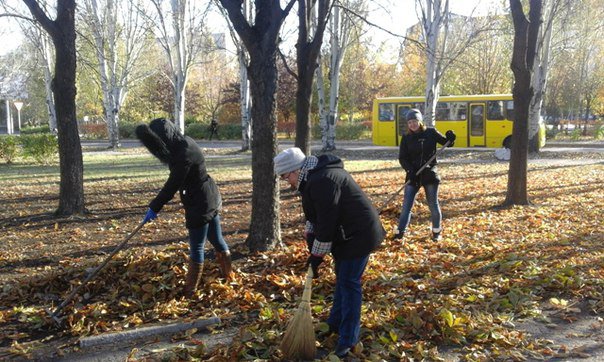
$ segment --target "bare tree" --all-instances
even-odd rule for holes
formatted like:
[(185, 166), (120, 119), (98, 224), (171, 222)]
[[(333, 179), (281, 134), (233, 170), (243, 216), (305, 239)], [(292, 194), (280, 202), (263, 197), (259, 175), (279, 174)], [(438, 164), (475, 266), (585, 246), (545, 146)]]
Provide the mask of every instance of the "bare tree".
[(77, 126), (75, 100), (76, 94), (76, 61), (75, 0), (57, 0), (55, 20), (51, 19), (36, 0), (23, 0), (38, 23), (45, 29), (52, 39), (55, 50), (55, 68), (52, 89), (56, 108), (61, 182), (60, 183), (59, 204), (56, 214), (63, 215), (84, 214), (85, 210), (83, 181), (83, 165), (82, 150)]
[(164, 50), (168, 60), (170, 71), (170, 77), (174, 92), (174, 109), (173, 113), (174, 121), (182, 133), (184, 134), (185, 98), (185, 89), (187, 84), (189, 72), (203, 50), (208, 48), (207, 41), (208, 37), (205, 30), (205, 23), (209, 10), (210, 2), (203, 10), (198, 7), (199, 2), (192, 0), (169, 0), (169, 6), (166, 5), (167, 0), (151, 0), (156, 10), (156, 18), (151, 20), (157, 24), (156, 32), (158, 40)]
[(464, 31), (452, 39), (450, 31), (450, 27), (453, 17), (449, 9), (449, 0), (417, 0), (421, 14), (421, 21), (423, 36), (423, 49), (427, 59), (426, 68), (425, 108), (424, 121), (429, 126), (433, 126), (436, 106), (440, 93), (440, 83), (446, 71), (457, 58), (471, 45), (480, 39), (479, 35), (490, 28), (488, 22), (484, 23), (476, 19), (472, 19), (472, 15), (466, 17), (456, 16), (455, 21), (464, 25), (458, 27)]
[[(295, 145), (301, 149), (305, 154), (310, 154), (310, 132), (311, 128), (310, 109), (312, 94), (312, 88), (316, 71), (326, 25), (329, 19), (329, 15), (331, 0), (298, 0), (298, 38), (296, 46), (297, 79), (298, 77), (296, 99), (296, 134)], [(312, 25), (314, 21), (315, 26)]]
[(255, 17), (252, 22), (246, 19), (242, 0), (218, 0), (226, 10), (233, 26), (246, 48), (250, 58), (248, 73), (252, 98), (253, 139), (252, 144), (252, 211), (249, 235), (246, 242), (251, 251), (271, 249), (280, 238), (279, 195), (278, 181), (274, 174), (274, 163), (273, 158), (277, 152), (276, 123), (277, 125), (275, 95), (277, 91), (278, 78), (277, 61), (279, 33), (285, 18), (288, 14), (296, 0), (289, 0), (282, 10), (279, 0), (255, 0)]
[(555, 20), (560, 15), (562, 2), (568, 0), (546, 0), (546, 6), (544, 14), (545, 20), (544, 26), (541, 27), (536, 49), (531, 82), (534, 89), (534, 95), (531, 101), (529, 111), (529, 146), (528, 151), (531, 153), (539, 151), (539, 132), (541, 113), (543, 102), (547, 89), (547, 83), (549, 70), (552, 34)]
[[(248, 77), (249, 56), (245, 47), (238, 36), (231, 23), (227, 21), (229, 32), (236, 48), (239, 65), (239, 80), (240, 84), (239, 91), (241, 119), (242, 141), (241, 151), (246, 151), (251, 148), (252, 132), (251, 104), (250, 89), (250, 83)], [(242, 11), (247, 22), (251, 22), (252, 7), (249, 0), (243, 0)], [(224, 16), (228, 19), (228, 13), (221, 7)]]
[(510, 6), (514, 27), (514, 39), (511, 66), (515, 80), (513, 90), (515, 120), (513, 125), (512, 140), (506, 199), (503, 205), (529, 205), (527, 190), (528, 127), (528, 120), (530, 103), (534, 95), (534, 90), (531, 84), (531, 79), (536, 53), (537, 42), (542, 19), (542, 0), (530, 0), (529, 18), (526, 17), (520, 0), (510, 0)]
[(103, 98), (103, 107), (109, 135), (109, 146), (114, 149), (119, 147), (119, 112), (126, 98), (129, 88), (138, 80), (142, 79), (142, 75), (137, 74), (138, 63), (147, 45), (147, 39), (149, 28), (139, 10), (143, 6), (131, 0), (83, 0), (84, 9), (82, 13), (83, 23), (88, 27), (93, 38), (90, 42), (93, 46), (96, 56), (98, 71)]
[(356, 25), (352, 15), (346, 11), (355, 10), (354, 17), (365, 16), (365, 0), (358, 1), (346, 1), (342, 3), (346, 8), (342, 10), (340, 5), (333, 7), (329, 26), (330, 34), (329, 67), (328, 71), (329, 97), (327, 100), (324, 89), (324, 83), (323, 70), (320, 61), (317, 71), (317, 86), (319, 110), (319, 115), (322, 137), (322, 151), (328, 151), (336, 149), (335, 140), (338, 115), (338, 110), (340, 83), (340, 74), (346, 50), (350, 45), (351, 32)]
[(44, 76), (44, 82), (46, 106), (48, 114), (48, 120), (49, 128), (53, 133), (57, 133), (57, 119), (55, 106), (53, 97), (52, 86), (54, 58), (53, 49), (50, 43), (51, 40), (45, 30), (41, 28), (38, 23), (34, 23), (29, 26), (22, 25), (21, 27), (25, 36), (34, 47), (36, 51), (38, 65), (42, 68)]

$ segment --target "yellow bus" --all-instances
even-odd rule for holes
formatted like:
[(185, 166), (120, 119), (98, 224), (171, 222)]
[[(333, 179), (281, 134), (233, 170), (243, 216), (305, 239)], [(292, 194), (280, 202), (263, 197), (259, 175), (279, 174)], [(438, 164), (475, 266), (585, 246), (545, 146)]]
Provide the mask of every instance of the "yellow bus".
[[(493, 148), (510, 147), (514, 114), (513, 98), (511, 94), (495, 94), (493, 95), (475, 95), (441, 96), (438, 101), (435, 114), (435, 128), (444, 134), (448, 130), (453, 130), (456, 135), (455, 147), (486, 147)], [(407, 132), (407, 125), (405, 118), (407, 111), (412, 108), (417, 108), (424, 114), (425, 97), (387, 97), (375, 99), (373, 104), (372, 137), (373, 144), (387, 146), (398, 146), (402, 136)], [(539, 134), (539, 147), (543, 147), (545, 143), (545, 125), (540, 121)]]

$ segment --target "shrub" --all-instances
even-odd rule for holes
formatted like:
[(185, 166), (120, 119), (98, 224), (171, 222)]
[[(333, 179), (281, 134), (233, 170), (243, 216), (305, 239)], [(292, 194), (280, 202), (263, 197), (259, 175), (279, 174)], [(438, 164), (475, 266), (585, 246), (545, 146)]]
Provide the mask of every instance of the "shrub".
[(546, 132), (546, 139), (555, 139), (556, 137), (556, 135), (560, 132), (555, 128), (551, 128), (553, 129), (547, 129)]
[(594, 137), (596, 140), (600, 140), (604, 139), (604, 125), (600, 125), (594, 132)]
[(6, 161), (7, 164), (11, 164), (17, 156), (19, 151), (17, 137), (15, 136), (10, 135), (6, 136), (0, 136), (0, 158)]
[[(336, 125), (336, 140), (355, 140), (367, 138), (370, 134), (371, 127), (369, 124), (369, 128), (365, 122), (358, 122), (351, 123), (347, 122), (343, 122)], [(312, 129), (312, 135), (313, 139), (321, 139), (321, 128), (319, 124), (315, 124)]]
[(121, 139), (127, 139), (136, 138), (135, 133), (134, 134), (135, 129), (138, 124), (134, 122), (126, 122), (128, 121), (121, 122), (120, 120), (119, 125), (119, 134)]
[(85, 124), (81, 124), (79, 127), (79, 130), (83, 137), (87, 139), (104, 139), (108, 137), (107, 124), (103, 123), (89, 123)]
[(570, 136), (571, 140), (577, 141), (578, 140), (579, 140), (582, 134), (582, 130), (579, 128), (575, 128), (572, 132)]
[(33, 135), (22, 135), (20, 138), (21, 144), (23, 148), (23, 154), (24, 156), (33, 158), (38, 164), (50, 164), (58, 154), (58, 144), (57, 139), (54, 135), (48, 134), (35, 134)]
[[(225, 140), (223, 139), (233, 140), (241, 138), (241, 126), (238, 124), (219, 124), (217, 130), (217, 135), (214, 135), (213, 139), (218, 139)], [(185, 134), (190, 137), (194, 139), (209, 139), (211, 132), (210, 125), (206, 124), (198, 123), (191, 123), (186, 129)]]
[(186, 135), (194, 139), (203, 139), (209, 137), (209, 125), (207, 125), (199, 123), (191, 123), (186, 129)]
[(277, 131), (280, 133), (285, 133), (287, 138), (290, 139), (295, 132), (296, 126), (295, 122), (279, 122), (277, 125)]
[(47, 124), (45, 125), (28, 127), (20, 129), (20, 133), (22, 135), (35, 134), (47, 134), (51, 133), (49, 126)]

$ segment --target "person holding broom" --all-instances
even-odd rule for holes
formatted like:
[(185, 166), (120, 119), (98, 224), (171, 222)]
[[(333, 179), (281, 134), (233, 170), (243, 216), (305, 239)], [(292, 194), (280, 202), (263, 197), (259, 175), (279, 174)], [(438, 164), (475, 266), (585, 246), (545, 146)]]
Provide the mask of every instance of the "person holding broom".
[(190, 137), (182, 135), (171, 121), (160, 118), (151, 121), (149, 125), (143, 124), (136, 127), (135, 132), (136, 136), (150, 152), (170, 169), (170, 174), (163, 187), (151, 202), (143, 221), (147, 222), (157, 218), (157, 214), (167, 202), (171, 200), (178, 190), (185, 210), (186, 225), (189, 235), (189, 250), (190, 254), (183, 295), (189, 298), (193, 296), (201, 280), (203, 269), (205, 243), (208, 239), (216, 251), (217, 259), (223, 277), (230, 278), (232, 270), (231, 265), (231, 254), (222, 234), (219, 212), (222, 202), (220, 193), (216, 184), (207, 172), (203, 154), (199, 146)]
[(275, 173), (288, 182), (291, 188), (301, 193), (303, 210), (307, 221), (305, 233), (309, 242), (310, 255), (306, 264), (311, 266), (315, 278), (320, 276), (319, 269), (324, 260), (325, 255), (331, 252), (335, 263), (336, 282), (332, 307), (327, 322), (330, 333), (338, 333), (338, 344), (334, 353), (341, 358), (346, 356), (359, 341), (362, 295), (361, 279), (367, 265), (370, 255), (383, 241), (385, 233), (376, 210), (360, 187), (343, 167), (343, 162), (335, 155), (325, 154), (318, 157), (305, 155), (298, 147), (285, 149), (274, 158)]
[(399, 163), (406, 172), (406, 183), (402, 208), (398, 225), (394, 235), (394, 239), (402, 239), (411, 217), (411, 210), (420, 187), (423, 186), (431, 215), (432, 227), (432, 241), (438, 241), (441, 237), (442, 226), (441, 228), (442, 215), (438, 200), (438, 191), (440, 180), (436, 167), (436, 158), (417, 176), (417, 171), (421, 169), (423, 165), (429, 161), (436, 151), (437, 143), (443, 145), (449, 140), (449, 147), (453, 147), (456, 136), (452, 130), (446, 131), (446, 138), (434, 128), (427, 128), (424, 124), (421, 112), (417, 109), (410, 109), (406, 115), (408, 129), (407, 134), (403, 136), (399, 148)]

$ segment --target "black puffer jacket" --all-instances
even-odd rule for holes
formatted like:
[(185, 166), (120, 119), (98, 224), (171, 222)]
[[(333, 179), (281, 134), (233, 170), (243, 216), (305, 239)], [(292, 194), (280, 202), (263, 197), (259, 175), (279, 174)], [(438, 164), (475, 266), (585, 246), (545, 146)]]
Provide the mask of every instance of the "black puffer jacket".
[(318, 158), (318, 165), (309, 172), (307, 180), (300, 187), (303, 209), (307, 220), (314, 224), (314, 231), (316, 239), (323, 242), (332, 242), (332, 253), (334, 258), (349, 259), (365, 256), (369, 254), (381, 244), (385, 233), (376, 210), (360, 187), (343, 167), (342, 161), (334, 155), (323, 155)]
[(191, 137), (181, 135), (173, 123), (164, 119), (155, 119), (148, 125), (139, 125), (136, 129), (136, 135), (146, 148), (162, 162), (169, 166), (170, 174), (168, 179), (156, 197), (151, 202), (149, 206), (154, 212), (159, 212), (166, 203), (172, 199), (177, 191), (179, 191), (182, 204), (184, 205), (187, 228), (198, 228), (207, 223), (216, 216), (221, 206), (221, 197), (217, 186), (206, 170), (204, 157), (200, 148)]
[[(421, 132), (408, 134), (402, 137), (399, 149), (399, 161), (401, 165), (407, 172), (406, 182), (409, 178), (409, 173), (418, 171), (434, 154), (437, 149), (437, 144), (444, 145), (448, 139), (434, 128), (429, 128)], [(437, 172), (436, 161), (436, 157), (425, 170), (421, 174), (419, 179), (423, 185), (440, 182), (440, 178)]]

